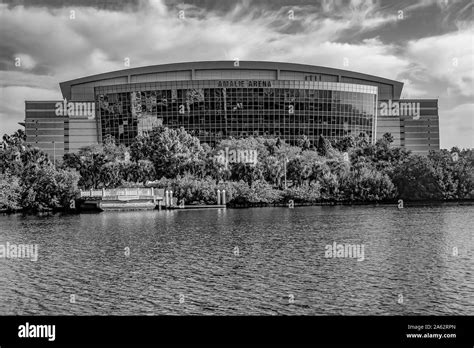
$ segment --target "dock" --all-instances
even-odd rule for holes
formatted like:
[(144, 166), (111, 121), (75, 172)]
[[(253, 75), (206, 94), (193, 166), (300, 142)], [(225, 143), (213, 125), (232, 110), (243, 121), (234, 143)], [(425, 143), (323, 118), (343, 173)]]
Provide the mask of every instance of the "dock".
[(99, 211), (118, 210), (151, 210), (161, 206), (164, 196), (164, 189), (146, 188), (124, 188), (120, 189), (81, 190), (79, 199), (78, 200), (79, 210), (95, 210)]
[(177, 198), (173, 196), (172, 190), (159, 189), (153, 188), (130, 188), (108, 189), (99, 189), (81, 190), (78, 199), (75, 200), (74, 209), (77, 205), (78, 210), (87, 211), (139, 210), (168, 209), (186, 210), (207, 209), (226, 209), (225, 198), (225, 192), (216, 190), (217, 204), (213, 205), (202, 204), (193, 204), (185, 205), (183, 201), (178, 202)]

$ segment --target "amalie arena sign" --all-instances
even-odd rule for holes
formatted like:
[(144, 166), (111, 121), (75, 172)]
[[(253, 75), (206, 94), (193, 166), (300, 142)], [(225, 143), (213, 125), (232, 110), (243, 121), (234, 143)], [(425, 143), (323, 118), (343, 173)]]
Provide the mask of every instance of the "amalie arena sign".
[(271, 81), (253, 80), (226, 80), (224, 81), (218, 81), (217, 86), (217, 87), (224, 88), (240, 88), (238, 87), (247, 88), (253, 88), (260, 87), (269, 88), (273, 87)]

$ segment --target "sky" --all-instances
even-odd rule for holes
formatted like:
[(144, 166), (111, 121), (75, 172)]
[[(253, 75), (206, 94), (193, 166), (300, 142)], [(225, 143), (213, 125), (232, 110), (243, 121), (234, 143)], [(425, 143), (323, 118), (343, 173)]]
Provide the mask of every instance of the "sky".
[(177, 1), (157, 0), (141, 1), (83, 0), (0, 0), (0, 134), (11, 133), (21, 127), (17, 123), (24, 120), (24, 100), (61, 100), (59, 82), (94, 74), (128, 68), (127, 61), (133, 67), (179, 62), (209, 60), (258, 60), (301, 63), (350, 70), (379, 76), (404, 82), (402, 97), (413, 98), (439, 98), (441, 148), (474, 148), (474, 42), (473, 5), (470, 0), (421, 0), (417, 1), (339, 0), (330, 1), (264, 0), (211, 0)]

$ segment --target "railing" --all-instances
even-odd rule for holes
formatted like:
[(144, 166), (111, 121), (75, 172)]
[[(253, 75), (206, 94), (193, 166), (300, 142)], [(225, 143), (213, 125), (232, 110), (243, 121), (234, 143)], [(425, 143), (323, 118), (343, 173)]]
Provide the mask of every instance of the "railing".
[(164, 195), (164, 189), (148, 188), (121, 188), (117, 189), (83, 190), (80, 191), (80, 197), (100, 197), (105, 198), (132, 197), (138, 197), (134, 199), (139, 199), (139, 197), (156, 198), (162, 198)]

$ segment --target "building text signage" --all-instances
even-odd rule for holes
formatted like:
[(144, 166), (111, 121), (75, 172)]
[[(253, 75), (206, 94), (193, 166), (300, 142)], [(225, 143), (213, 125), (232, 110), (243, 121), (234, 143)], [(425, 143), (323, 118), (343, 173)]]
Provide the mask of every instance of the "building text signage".
[(221, 88), (236, 88), (240, 87), (247, 88), (252, 88), (263, 87), (267, 88), (272, 87), (272, 85), (271, 81), (255, 80), (224, 80), (222, 81), (218, 81), (218, 85), (217, 86)]

